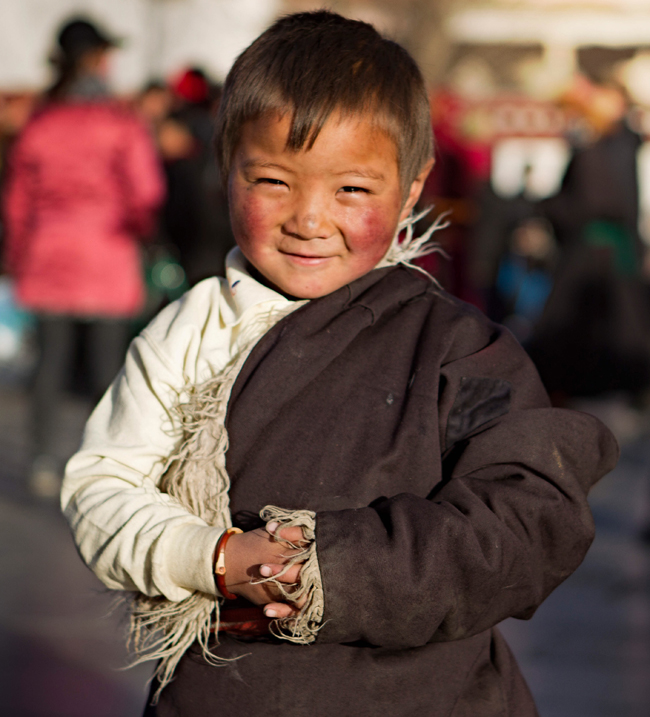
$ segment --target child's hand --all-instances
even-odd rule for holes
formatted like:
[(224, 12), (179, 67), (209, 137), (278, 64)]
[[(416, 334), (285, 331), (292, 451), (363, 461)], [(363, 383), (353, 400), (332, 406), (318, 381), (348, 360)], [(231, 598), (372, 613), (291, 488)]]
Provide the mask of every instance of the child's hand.
[[(266, 528), (232, 535), (227, 544), (225, 553), (226, 573), (226, 586), (230, 592), (242, 597), (257, 605), (266, 605), (265, 612), (269, 617), (286, 617), (296, 613), (296, 607), (280, 600), (284, 600), (272, 583), (255, 584), (253, 581), (276, 575), (282, 570), (291, 557), (300, 552), (276, 541), (273, 536), (278, 524), (269, 523)], [(283, 528), (278, 534), (283, 540), (300, 545), (304, 539), (301, 528)], [(299, 582), (302, 564), (298, 563), (277, 579), (281, 582), (289, 584)]]

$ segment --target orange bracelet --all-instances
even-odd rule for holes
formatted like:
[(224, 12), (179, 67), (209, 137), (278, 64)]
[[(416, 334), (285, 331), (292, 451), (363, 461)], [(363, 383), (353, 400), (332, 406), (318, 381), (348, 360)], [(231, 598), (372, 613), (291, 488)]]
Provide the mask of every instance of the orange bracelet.
[(225, 562), (225, 551), (226, 545), (231, 535), (244, 532), (240, 529), (235, 527), (231, 527), (226, 530), (220, 538), (216, 546), (214, 556), (214, 569), (216, 584), (219, 591), (224, 598), (231, 600), (237, 599), (237, 595), (230, 592), (227, 588), (225, 582), (226, 569)]

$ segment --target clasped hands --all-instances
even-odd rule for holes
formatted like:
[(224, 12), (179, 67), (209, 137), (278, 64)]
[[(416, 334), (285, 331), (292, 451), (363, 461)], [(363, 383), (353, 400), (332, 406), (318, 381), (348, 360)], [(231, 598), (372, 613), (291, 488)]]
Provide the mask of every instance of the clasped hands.
[[(274, 576), (283, 584), (290, 585), (299, 583), (302, 563), (297, 563), (287, 570), (283, 575), (279, 575), (291, 558), (301, 551), (288, 547), (285, 541), (298, 546), (306, 546), (302, 530), (298, 527), (279, 528), (277, 522), (270, 522), (264, 528), (233, 535), (229, 539), (225, 549), (226, 585), (229, 591), (257, 605), (264, 605), (265, 616), (273, 618), (284, 618), (297, 614), (304, 600), (296, 602), (287, 601), (272, 582), (259, 583), (258, 580)], [(282, 541), (276, 540), (276, 534)]]

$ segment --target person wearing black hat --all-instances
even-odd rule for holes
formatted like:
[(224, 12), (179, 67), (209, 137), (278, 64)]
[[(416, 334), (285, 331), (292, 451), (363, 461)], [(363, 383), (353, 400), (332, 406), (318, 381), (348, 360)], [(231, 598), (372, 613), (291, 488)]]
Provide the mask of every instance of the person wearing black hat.
[(87, 19), (81, 17), (77, 17), (65, 23), (60, 30), (57, 39), (57, 47), (50, 59), (56, 70), (58, 75), (54, 83), (47, 93), (50, 99), (58, 99), (64, 96), (78, 83), (86, 84), (86, 91), (90, 91), (93, 84), (96, 94), (108, 94), (106, 83), (108, 51), (122, 44), (120, 40), (109, 35)]
[(76, 17), (61, 27), (52, 61), (58, 74), (39, 109), (30, 120), (10, 152), (3, 199), (5, 223), (4, 267), (14, 277), (17, 302), (36, 316), (40, 358), (34, 382), (32, 413), (34, 456), (29, 488), (39, 497), (56, 497), (59, 488), (61, 467), (57, 436), (61, 395), (72, 369), (78, 323), (83, 324), (87, 353), (87, 370), (91, 391), (98, 399), (121, 366), (132, 320), (142, 309), (145, 293), (140, 260), (139, 240), (150, 235), (165, 190), (156, 151), (148, 132), (135, 113), (111, 97), (107, 83), (109, 51), (120, 43), (85, 18)]

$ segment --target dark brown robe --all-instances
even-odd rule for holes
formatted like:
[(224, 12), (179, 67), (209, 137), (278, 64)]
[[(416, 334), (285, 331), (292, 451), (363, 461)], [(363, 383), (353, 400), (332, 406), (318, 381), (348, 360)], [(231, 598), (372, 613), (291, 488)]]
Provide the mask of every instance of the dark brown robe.
[(547, 595), (579, 566), (593, 538), (593, 523), (586, 498), (589, 488), (615, 465), (619, 451), (611, 433), (592, 416), (551, 407), (533, 365), (509, 332), (437, 288), (429, 279), (402, 266), (374, 271), (330, 295), (310, 302), (270, 330), (253, 350), (233, 388), (227, 420), (231, 444), (226, 461), (232, 480), (231, 505), (236, 525), (251, 527), (250, 517), (267, 504), (317, 511), (316, 542), (324, 589), (325, 621), (315, 644), (303, 647), (273, 639), (245, 640), (221, 635), (216, 655), (242, 658), (220, 668), (206, 664), (197, 649), (187, 652), (153, 714), (164, 717), (277, 715), (483, 717), (536, 715), (535, 705), (507, 646), (494, 626), (507, 617), (529, 618)]

